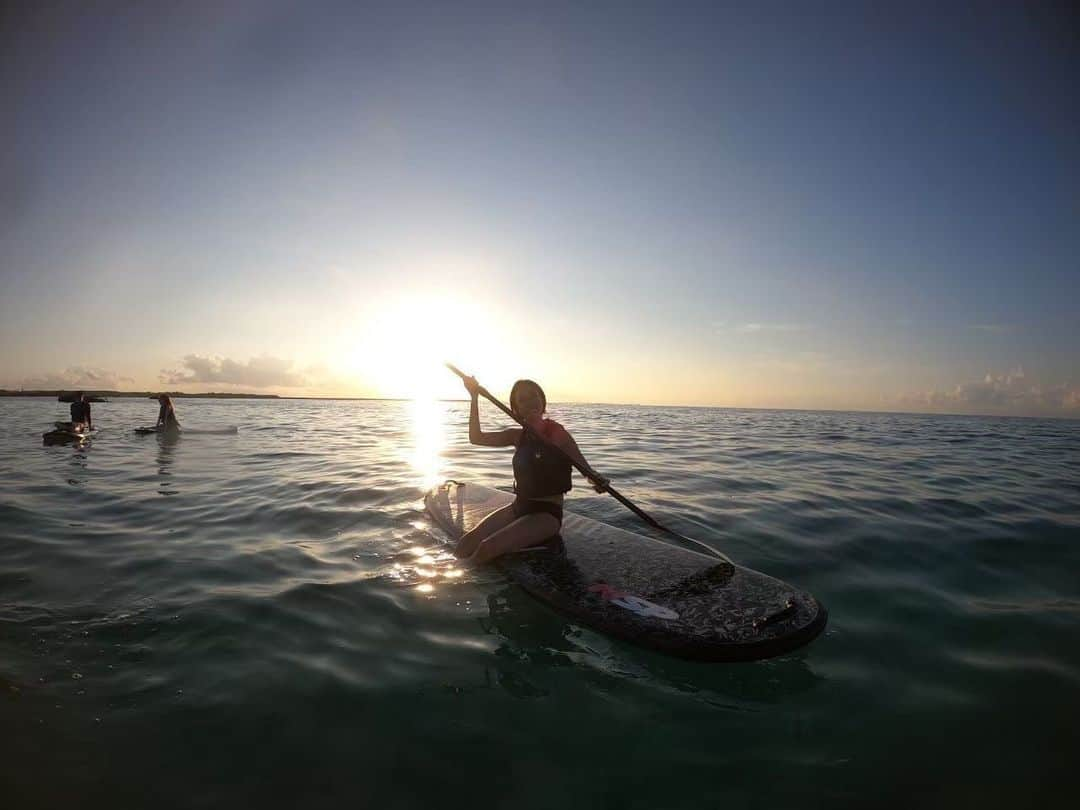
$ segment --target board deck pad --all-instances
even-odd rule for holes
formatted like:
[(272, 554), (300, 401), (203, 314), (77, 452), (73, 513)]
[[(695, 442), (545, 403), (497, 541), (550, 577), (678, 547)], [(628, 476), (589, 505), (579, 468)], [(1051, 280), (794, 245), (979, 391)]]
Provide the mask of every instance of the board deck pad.
[[(781, 655), (812, 641), (826, 627), (827, 611), (812, 595), (757, 571), (566, 512), (560, 533), (566, 553), (538, 550), (508, 554), (494, 561), (503, 573), (538, 599), (583, 624), (618, 638), (684, 658), (712, 661), (749, 661)], [(513, 494), (479, 485), (450, 482), (429, 490), (424, 503), (433, 518), (455, 541), (493, 511), (514, 501)]]

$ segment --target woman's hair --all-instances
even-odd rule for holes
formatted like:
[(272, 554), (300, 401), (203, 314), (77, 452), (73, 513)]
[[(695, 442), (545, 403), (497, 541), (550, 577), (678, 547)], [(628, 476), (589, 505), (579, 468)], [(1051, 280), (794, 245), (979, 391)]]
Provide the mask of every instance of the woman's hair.
[(160, 394), (158, 397), (159, 402), (163, 404), (172, 407), (171, 399), (168, 395), (164, 394)]
[(546, 412), (546, 396), (542, 388), (534, 381), (527, 379), (518, 379), (513, 386), (510, 395), (510, 406), (512, 411), (516, 414), (520, 416), (519, 410), (517, 406), (517, 398), (523, 387), (530, 386), (534, 387), (539, 394), (542, 406), (542, 412)]

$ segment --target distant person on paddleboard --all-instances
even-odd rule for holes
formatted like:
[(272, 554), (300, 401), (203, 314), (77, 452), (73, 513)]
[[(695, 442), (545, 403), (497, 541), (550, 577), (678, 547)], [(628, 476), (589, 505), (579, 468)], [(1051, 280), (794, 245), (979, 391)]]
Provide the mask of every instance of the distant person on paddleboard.
[(80, 391), (75, 393), (75, 396), (70, 406), (71, 423), (73, 427), (83, 423), (87, 425), (87, 430), (92, 430), (92, 425), (91, 406), (84, 393)]
[(171, 399), (168, 395), (162, 394), (157, 397), (160, 407), (156, 427), (165, 432), (179, 432), (180, 428)]
[(590, 482), (598, 492), (604, 492), (609, 482), (587, 463), (570, 434), (558, 423), (543, 416), (546, 410), (546, 396), (538, 384), (530, 380), (517, 380), (510, 393), (510, 409), (527, 426), (486, 433), (480, 429), (478, 398), (480, 386), (474, 377), (464, 377), (464, 384), (471, 397), (469, 439), (472, 444), (491, 447), (516, 446), (513, 462), (516, 498), (513, 503), (489, 514), (461, 537), (455, 551), (456, 556), (483, 563), (507, 553), (540, 546), (556, 551), (562, 546), (558, 535), (563, 519), (563, 494), (571, 489), (571, 460), (587, 471)]

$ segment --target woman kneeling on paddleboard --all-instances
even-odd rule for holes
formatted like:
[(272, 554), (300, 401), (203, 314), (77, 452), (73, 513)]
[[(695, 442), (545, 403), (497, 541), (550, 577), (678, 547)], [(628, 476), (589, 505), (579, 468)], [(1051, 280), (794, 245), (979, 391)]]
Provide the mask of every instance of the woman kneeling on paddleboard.
[(462, 536), (455, 551), (456, 556), (483, 563), (507, 553), (538, 547), (561, 550), (561, 540), (558, 535), (563, 517), (563, 494), (571, 489), (571, 460), (587, 472), (590, 482), (598, 492), (603, 492), (609, 483), (586, 462), (571, 435), (558, 422), (543, 418), (546, 408), (546, 396), (538, 384), (530, 380), (517, 380), (510, 393), (510, 409), (527, 427), (485, 433), (480, 428), (478, 406), (479, 385), (474, 377), (465, 377), (464, 384), (471, 397), (469, 439), (472, 444), (493, 447), (516, 446), (513, 462), (516, 498), (514, 502), (491, 513)]

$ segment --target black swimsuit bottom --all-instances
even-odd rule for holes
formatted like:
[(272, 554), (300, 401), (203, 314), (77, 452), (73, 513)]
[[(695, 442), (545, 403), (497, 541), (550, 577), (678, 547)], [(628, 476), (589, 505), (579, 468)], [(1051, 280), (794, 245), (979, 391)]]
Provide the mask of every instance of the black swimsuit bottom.
[[(563, 516), (563, 509), (561, 505), (546, 501), (533, 500), (517, 496), (512, 505), (513, 515), (517, 518), (530, 514), (539, 513), (550, 514), (558, 520), (561, 528)], [(557, 532), (539, 546), (560, 553), (564, 550), (562, 538)]]
[(546, 513), (552, 515), (561, 524), (563, 517), (563, 510), (562, 506), (553, 502), (529, 499), (517, 496), (512, 505), (513, 513), (515, 517), (521, 517), (529, 514), (540, 513)]

